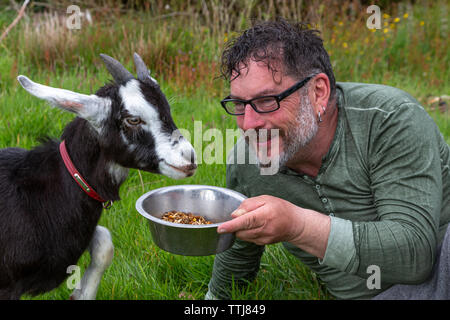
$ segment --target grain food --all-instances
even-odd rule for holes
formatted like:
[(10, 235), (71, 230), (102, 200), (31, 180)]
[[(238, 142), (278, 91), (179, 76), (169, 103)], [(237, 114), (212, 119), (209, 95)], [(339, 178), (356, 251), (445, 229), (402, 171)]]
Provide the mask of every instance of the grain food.
[(165, 212), (161, 218), (161, 219), (169, 222), (185, 224), (198, 225), (203, 225), (212, 224), (212, 222), (207, 220), (203, 217), (198, 215), (194, 215), (193, 213), (187, 213), (179, 211), (173, 210), (171, 211)]

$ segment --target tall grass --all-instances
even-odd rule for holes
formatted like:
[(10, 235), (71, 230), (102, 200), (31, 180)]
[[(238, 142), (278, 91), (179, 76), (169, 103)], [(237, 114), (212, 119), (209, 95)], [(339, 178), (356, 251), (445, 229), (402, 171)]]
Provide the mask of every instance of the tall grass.
[[(337, 79), (342, 80), (373, 81), (394, 84), (408, 83), (414, 91), (425, 88), (431, 91), (426, 94), (438, 94), (448, 89), (450, 74), (442, 70), (441, 65), (448, 65), (450, 52), (448, 41), (448, 3), (444, 1), (414, 5), (400, 4), (387, 8), (382, 8), (382, 30), (369, 30), (365, 24), (368, 17), (364, 6), (349, 2), (335, 1), (314, 2), (308, 8), (303, 1), (213, 1), (206, 2), (154, 1), (142, 11), (120, 11), (119, 1), (102, 1), (104, 6), (93, 7), (94, 1), (86, 1), (85, 8), (91, 8), (92, 24), (83, 18), (81, 30), (71, 30), (66, 27), (64, 1), (58, 3), (59, 14), (55, 11), (35, 14), (32, 19), (23, 21), (1, 45), (16, 67), (30, 66), (33, 72), (42, 72), (102, 67), (97, 53), (104, 51), (131, 63), (130, 53), (137, 50), (155, 73), (175, 83), (176, 87), (189, 90), (197, 88), (200, 81), (214, 94), (223, 90), (222, 81), (212, 81), (219, 75), (218, 62), (224, 43), (256, 20), (267, 19), (279, 16), (295, 20), (303, 19), (322, 31), (326, 47), (330, 53)], [(0, 18), (0, 28), (4, 29), (7, 21)], [(11, 80), (15, 72), (9, 72), (5, 80)], [(130, 6), (137, 5), (140, 1), (130, 1)]]
[[(419, 99), (435, 120), (446, 139), (450, 144), (450, 124), (448, 111), (431, 108), (427, 103), (429, 96), (439, 96), (450, 93), (448, 25), (448, 2), (416, 3), (400, 2), (381, 7), (383, 16), (381, 30), (372, 31), (366, 28), (366, 2), (318, 1), (255, 0), (251, 1), (138, 1), (129, 1), (125, 6), (119, 0), (89, 1), (77, 1), (83, 11), (90, 9), (92, 24), (83, 18), (80, 30), (69, 30), (65, 23), (65, 10), (72, 1), (42, 1), (30, 4), (27, 17), (17, 25), (0, 45), (0, 148), (11, 146), (29, 148), (38, 143), (38, 138), (46, 135), (59, 136), (64, 126), (73, 116), (51, 108), (45, 103), (27, 94), (17, 83), (16, 76), (23, 73), (38, 82), (90, 94), (110, 78), (99, 58), (99, 52), (114, 56), (133, 71), (132, 54), (135, 50), (144, 58), (169, 99), (174, 119), (178, 126), (193, 132), (195, 121), (202, 121), (202, 129), (215, 128), (224, 133), (227, 128), (236, 128), (234, 120), (222, 111), (218, 101), (227, 94), (227, 84), (220, 76), (220, 54), (226, 42), (257, 20), (263, 20), (281, 16), (288, 19), (305, 21), (321, 31), (338, 81), (356, 81), (391, 85), (403, 89)], [(104, 276), (98, 295), (98, 299), (201, 299), (205, 294), (212, 268), (213, 257), (186, 257), (169, 254), (157, 248), (151, 240), (147, 224), (137, 213), (134, 207), (135, 200), (146, 191), (173, 184), (204, 184), (225, 186), (225, 166), (221, 164), (210, 165), (202, 163), (194, 177), (179, 181), (133, 170), (121, 190), (121, 200), (103, 214), (100, 223), (111, 230), (116, 249), (113, 263)], [(240, 299), (331, 299), (318, 279), (279, 245), (271, 245), (264, 254), (258, 278), (245, 290), (235, 290), (232, 297)], [(0, 32), (14, 19), (15, 11), (0, 4)], [(42, 299), (67, 299), (70, 293), (64, 283), (60, 288), (37, 298)], [(90, 259), (86, 253), (78, 263), (84, 270)]]

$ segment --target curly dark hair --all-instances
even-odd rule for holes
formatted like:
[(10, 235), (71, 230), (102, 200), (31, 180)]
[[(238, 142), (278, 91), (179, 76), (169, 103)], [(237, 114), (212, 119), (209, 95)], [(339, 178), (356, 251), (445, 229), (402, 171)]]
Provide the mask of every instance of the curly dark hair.
[(291, 76), (299, 80), (304, 77), (323, 72), (328, 76), (330, 83), (331, 97), (334, 96), (336, 87), (334, 75), (328, 54), (323, 46), (323, 41), (320, 36), (320, 31), (308, 28), (305, 23), (292, 23), (282, 19), (278, 19), (275, 21), (270, 21), (258, 22), (252, 27), (244, 32), (238, 37), (228, 42), (221, 58), (221, 71), (223, 76), (230, 81), (234, 71), (237, 78), (240, 74), (240, 70), (248, 65), (249, 59), (266, 62), (269, 68), (274, 74), (277, 66), (276, 62), (281, 62), (283, 75)]

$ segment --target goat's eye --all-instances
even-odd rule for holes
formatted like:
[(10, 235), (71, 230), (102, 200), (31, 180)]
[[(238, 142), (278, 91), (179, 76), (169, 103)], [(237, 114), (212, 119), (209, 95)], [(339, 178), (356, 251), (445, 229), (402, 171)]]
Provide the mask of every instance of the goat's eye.
[(140, 120), (142, 119), (138, 117), (129, 117), (125, 119), (125, 121), (128, 125), (135, 126), (140, 124), (144, 121)]

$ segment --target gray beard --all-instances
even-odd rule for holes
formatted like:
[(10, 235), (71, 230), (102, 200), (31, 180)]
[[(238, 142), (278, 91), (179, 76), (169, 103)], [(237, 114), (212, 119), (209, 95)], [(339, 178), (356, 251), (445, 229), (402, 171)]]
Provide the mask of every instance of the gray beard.
[(289, 128), (284, 140), (284, 150), (280, 156), (279, 167), (284, 166), (290, 160), (303, 148), (309, 144), (316, 135), (318, 130), (318, 125), (314, 109), (308, 96), (306, 94), (301, 96), (301, 108), (296, 118), (296, 125)]
[(286, 165), (286, 163), (290, 160), (303, 148), (310, 143), (317, 133), (318, 129), (318, 125), (312, 104), (307, 94), (301, 94), (300, 105), (301, 107), (296, 117), (296, 124), (288, 128), (285, 133), (284, 137), (278, 136), (279, 139), (283, 139), (283, 144), (284, 148), (283, 152), (279, 155), (277, 163), (273, 163), (273, 160), (267, 163), (261, 163), (258, 159), (258, 166), (262, 169), (272, 169), (265, 174), (276, 174), (281, 167)]

